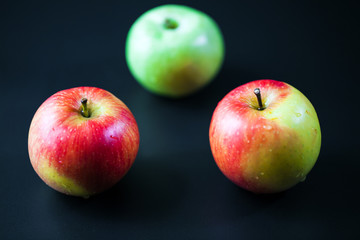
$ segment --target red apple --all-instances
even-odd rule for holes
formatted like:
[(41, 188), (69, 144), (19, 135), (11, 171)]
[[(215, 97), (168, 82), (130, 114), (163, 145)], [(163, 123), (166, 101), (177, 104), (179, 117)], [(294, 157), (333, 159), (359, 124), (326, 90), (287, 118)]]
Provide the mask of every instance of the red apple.
[(45, 101), (36, 112), (31, 123), (28, 139), (28, 147), (31, 163), (35, 171), (45, 183), (57, 191), (70, 195), (86, 197), (103, 191), (113, 186), (127, 173), (133, 163), (139, 149), (139, 133), (137, 124), (133, 115), (124, 103), (112, 94), (102, 89), (91, 87), (78, 87), (57, 92)]
[(256, 193), (271, 193), (283, 191), (290, 188), (299, 182), (303, 181), (316, 162), (320, 151), (321, 141), (320, 126), (316, 112), (309, 100), (298, 90), (286, 83), (272, 80), (258, 80), (243, 85), (228, 93), (219, 103), (215, 110), (211, 121), (209, 135), (211, 149), (216, 163), (225, 176), (240, 187)]

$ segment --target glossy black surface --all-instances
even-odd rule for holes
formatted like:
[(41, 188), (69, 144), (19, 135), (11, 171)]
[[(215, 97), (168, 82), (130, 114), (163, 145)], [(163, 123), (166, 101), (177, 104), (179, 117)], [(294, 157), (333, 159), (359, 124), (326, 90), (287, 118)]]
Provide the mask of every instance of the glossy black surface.
[[(131, 76), (125, 62), (124, 52), (126, 35), (133, 21), (145, 11), (166, 2), (162, 1), (35, 1), (0, 1), (0, 79), (1, 83), (0, 150), (0, 190), (0, 239), (253, 239), (359, 239), (359, 173), (358, 140), (359, 128), (357, 114), (359, 71), (358, 59), (359, 53), (358, 12), (353, 1), (178, 1), (207, 13), (215, 19), (222, 30), (226, 44), (226, 56), (222, 70), (213, 82), (197, 94), (184, 99), (172, 100), (154, 96), (142, 88)], [(217, 103), (232, 89), (249, 81), (264, 78), (285, 81), (299, 89), (310, 99), (318, 113), (322, 130), (323, 143), (318, 162), (305, 181), (287, 192), (273, 195), (255, 195), (238, 188), (225, 178), (218, 169), (212, 157), (209, 145), (208, 130), (212, 113)], [(27, 135), (31, 120), (39, 105), (57, 91), (83, 85), (100, 87), (111, 92), (125, 102), (137, 119), (141, 137), (140, 150), (134, 165), (122, 181), (109, 191), (86, 200), (63, 195), (47, 187), (34, 172), (29, 161), (27, 149)]]

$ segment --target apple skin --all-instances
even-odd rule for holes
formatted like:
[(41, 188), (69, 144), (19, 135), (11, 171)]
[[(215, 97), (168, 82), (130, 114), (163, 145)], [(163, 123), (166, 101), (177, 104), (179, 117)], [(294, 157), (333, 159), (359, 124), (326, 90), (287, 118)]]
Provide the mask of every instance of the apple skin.
[[(126, 60), (131, 73), (138, 82), (144, 87), (153, 93), (168, 97), (176, 98), (183, 97), (195, 92), (206, 85), (215, 77), (221, 67), (224, 57), (224, 42), (222, 34), (217, 24), (209, 16), (202, 12), (186, 6), (178, 5), (162, 5), (146, 12), (137, 19), (130, 29), (126, 41)], [(175, 26), (166, 27), (165, 20), (175, 21)]]
[[(316, 162), (320, 151), (321, 143), (321, 135), (319, 121), (315, 110), (309, 100), (298, 90), (286, 83), (273, 80), (257, 80), (236, 88), (226, 95), (218, 104), (213, 114), (210, 126), (209, 135), (210, 145), (216, 164), (225, 176), (238, 186), (255, 193), (272, 193), (284, 191), (303, 181)], [(254, 88), (259, 88), (265, 108), (264, 110), (258, 110), (259, 104), (254, 92)]]
[[(113, 186), (127, 173), (134, 161), (139, 147), (139, 132), (135, 118), (123, 102), (110, 93), (102, 89), (93, 87), (77, 87), (58, 92), (50, 97), (39, 107), (32, 120), (28, 137), (28, 150), (32, 166), (41, 179), (49, 186), (58, 191), (68, 195), (87, 197), (101, 192)], [(87, 105), (91, 115), (88, 119), (81, 114), (82, 105), (81, 98), (87, 98)]]

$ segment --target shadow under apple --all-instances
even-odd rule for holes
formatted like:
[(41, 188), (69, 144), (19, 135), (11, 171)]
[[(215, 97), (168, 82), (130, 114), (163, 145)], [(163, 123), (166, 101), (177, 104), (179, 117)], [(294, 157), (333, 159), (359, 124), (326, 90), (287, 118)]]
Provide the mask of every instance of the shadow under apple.
[(51, 210), (60, 212), (59, 208), (70, 212), (74, 210), (79, 211), (79, 215), (85, 215), (94, 218), (106, 218), (115, 221), (135, 221), (141, 219), (151, 219), (153, 220), (165, 218), (172, 212), (181, 201), (187, 185), (182, 174), (174, 169), (167, 166), (161, 161), (154, 159), (144, 159), (140, 160), (136, 160), (133, 166), (124, 178), (117, 184), (109, 190), (86, 199), (68, 196), (58, 193), (54, 193), (49, 201), (54, 201), (54, 205), (62, 206)]
[[(235, 223), (239, 224), (245, 219), (242, 217), (261, 218), (267, 218), (272, 219), (273, 223), (287, 221), (289, 226), (298, 222), (306, 222), (311, 225), (317, 224), (322, 221), (325, 224), (320, 227), (333, 226), (330, 231), (334, 231), (334, 234), (338, 234), (344, 230), (349, 229), (345, 232), (350, 233), (355, 224), (357, 218), (360, 211), (358, 204), (360, 200), (358, 193), (354, 187), (354, 183), (358, 181), (357, 173), (360, 166), (358, 161), (354, 161), (354, 154), (348, 153), (344, 155), (324, 153), (320, 155), (317, 163), (314, 168), (308, 175), (307, 179), (288, 190), (280, 193), (272, 194), (255, 194), (242, 189), (234, 185), (228, 186), (226, 191), (230, 195), (227, 200), (229, 204), (224, 204), (219, 213), (219, 217), (225, 219), (232, 219)], [(347, 159), (346, 163), (339, 163), (339, 159)]]

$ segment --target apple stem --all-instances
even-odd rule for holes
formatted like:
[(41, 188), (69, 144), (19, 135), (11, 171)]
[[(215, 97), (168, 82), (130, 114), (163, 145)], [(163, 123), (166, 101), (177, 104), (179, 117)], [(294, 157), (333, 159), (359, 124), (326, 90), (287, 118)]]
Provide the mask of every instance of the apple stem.
[(164, 23), (164, 27), (167, 29), (176, 29), (178, 27), (178, 23), (174, 20), (169, 18), (166, 18)]
[(90, 113), (87, 107), (87, 98), (82, 98), (81, 100), (82, 108), (81, 112), (82, 116), (88, 118), (90, 117)]
[(256, 95), (258, 101), (259, 107), (256, 109), (260, 110), (264, 110), (265, 109), (262, 102), (260, 89), (259, 88), (255, 88), (254, 90), (254, 94)]

